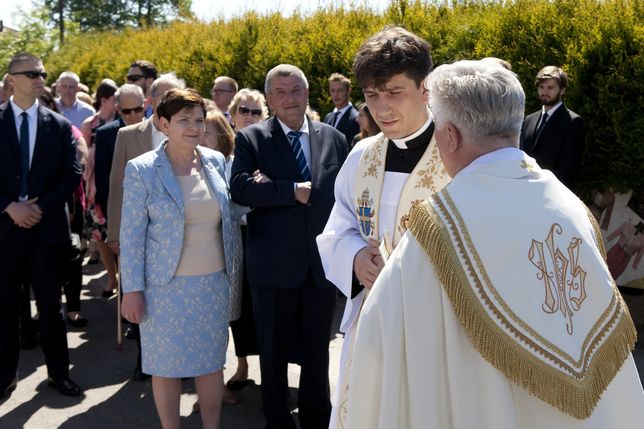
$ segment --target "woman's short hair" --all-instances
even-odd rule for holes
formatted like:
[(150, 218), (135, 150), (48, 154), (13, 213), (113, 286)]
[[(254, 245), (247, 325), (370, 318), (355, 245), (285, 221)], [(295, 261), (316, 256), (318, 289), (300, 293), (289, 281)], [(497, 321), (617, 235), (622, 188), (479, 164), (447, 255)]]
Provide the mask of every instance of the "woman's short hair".
[(263, 94), (257, 90), (248, 88), (243, 88), (236, 93), (228, 107), (228, 111), (231, 115), (234, 114), (238, 107), (244, 103), (242, 102), (249, 99), (259, 106), (262, 111), (261, 120), (265, 120), (268, 116), (268, 110), (265, 98)]
[(174, 88), (167, 91), (162, 97), (156, 109), (156, 114), (160, 117), (170, 121), (173, 116), (182, 110), (187, 109), (200, 108), (203, 112), (205, 118), (206, 114), (206, 106), (204, 101), (200, 94), (195, 89), (184, 89)]
[(452, 122), (471, 144), (482, 143), (491, 137), (514, 137), (518, 140), (524, 115), (525, 95), (521, 85), (515, 74), (496, 62), (483, 60), (484, 61), (460, 61), (438, 67), (431, 73), (428, 80), (429, 96), (429, 103), (438, 127), (447, 122)]
[(370, 87), (381, 88), (395, 75), (404, 74), (415, 82), (418, 88), (423, 83), (432, 68), (431, 51), (430, 46), (425, 40), (401, 27), (388, 26), (372, 36), (361, 45), (354, 59), (353, 68), (354, 75), (359, 86), (363, 89)]
[(233, 154), (234, 146), (235, 134), (226, 117), (220, 111), (208, 111), (206, 118), (206, 123), (214, 125), (217, 144), (217, 149), (227, 158)]

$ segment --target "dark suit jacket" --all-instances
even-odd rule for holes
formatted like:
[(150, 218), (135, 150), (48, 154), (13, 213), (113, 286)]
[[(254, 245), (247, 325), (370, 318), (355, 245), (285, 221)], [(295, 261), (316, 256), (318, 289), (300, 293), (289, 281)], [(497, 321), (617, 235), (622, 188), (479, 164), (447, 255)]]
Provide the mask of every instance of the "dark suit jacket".
[[(251, 285), (260, 286), (293, 288), (301, 286), (311, 271), (316, 286), (332, 285), (325, 278), (315, 239), (323, 230), (334, 203), (334, 180), (347, 155), (347, 144), (343, 135), (328, 125), (308, 120), (310, 136), (312, 188), (308, 204), (304, 205), (295, 201), (294, 183), (303, 181), (290, 145), (277, 119), (273, 118), (243, 129), (237, 133), (235, 151), (231, 177), (231, 194), (234, 202), (255, 208), (247, 216), (247, 257), (248, 277)], [(259, 184), (253, 182), (252, 173), (258, 170), (272, 179), (272, 183)]]
[(96, 130), (95, 141), (95, 161), (94, 159), (96, 193), (95, 198), (96, 202), (100, 204), (103, 210), (103, 213), (107, 213), (107, 204), (109, 193), (109, 180), (116, 139), (119, 129), (127, 124), (120, 118), (100, 127)]
[[(74, 191), (80, 182), (81, 168), (76, 158), (75, 143), (72, 136), (70, 123), (62, 116), (44, 107), (39, 106), (36, 140), (28, 179), (28, 194), (30, 199), (38, 197), (37, 203), (43, 211), (43, 218), (32, 229), (38, 239), (43, 243), (53, 245), (66, 245), (70, 239), (69, 227), (65, 209), (66, 198)], [(11, 202), (18, 201), (20, 182), (20, 149), (13, 111), (9, 103), (0, 106), (0, 245), (14, 226), (13, 222), (7, 213), (2, 213)]]
[(551, 170), (559, 180), (568, 187), (572, 185), (577, 175), (584, 151), (584, 126), (583, 119), (574, 112), (561, 105), (551, 116), (540, 135), (536, 136), (536, 131), (541, 114), (541, 110), (526, 116), (522, 126), (520, 142), (521, 149), (534, 158), (542, 168)]
[[(348, 144), (352, 143), (355, 137), (360, 131), (359, 125), (357, 122), (358, 112), (355, 107), (351, 106), (341, 117), (336, 129), (345, 135), (346, 140)], [(324, 122), (332, 126), (334, 112), (330, 112), (325, 116)]]

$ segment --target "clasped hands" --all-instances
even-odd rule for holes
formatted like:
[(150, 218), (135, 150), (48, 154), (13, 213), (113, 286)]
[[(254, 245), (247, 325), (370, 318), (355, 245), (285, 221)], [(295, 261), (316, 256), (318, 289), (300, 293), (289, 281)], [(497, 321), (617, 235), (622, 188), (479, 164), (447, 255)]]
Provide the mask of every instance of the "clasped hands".
[(39, 223), (43, 215), (42, 209), (35, 203), (39, 198), (34, 198), (29, 200), (20, 202), (12, 202), (6, 207), (5, 211), (17, 226), (22, 228), (29, 229)]
[(382, 270), (384, 266), (384, 262), (380, 253), (378, 240), (369, 239), (367, 246), (358, 251), (354, 258), (353, 265), (354, 271), (360, 283), (366, 288), (370, 290), (375, 282), (379, 274)]
[[(303, 204), (307, 204), (310, 196), (311, 188), (311, 184), (310, 180), (305, 182), (299, 182), (295, 183), (295, 200)], [(254, 183), (271, 183), (272, 181), (269, 177), (264, 174), (259, 170), (255, 170), (252, 175)]]

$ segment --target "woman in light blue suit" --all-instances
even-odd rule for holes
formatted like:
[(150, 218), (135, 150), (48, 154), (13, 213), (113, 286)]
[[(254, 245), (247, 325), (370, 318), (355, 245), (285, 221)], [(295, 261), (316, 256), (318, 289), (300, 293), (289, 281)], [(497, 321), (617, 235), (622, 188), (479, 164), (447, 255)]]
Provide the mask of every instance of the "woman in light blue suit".
[(122, 315), (131, 322), (140, 323), (143, 371), (152, 375), (153, 392), (157, 410), (164, 429), (180, 428), (179, 409), (182, 377), (194, 377), (199, 400), (204, 428), (219, 428), (223, 387), (222, 371), (227, 347), (228, 321), (238, 316), (241, 273), (241, 243), (237, 221), (239, 217), (231, 205), (225, 174), (225, 161), (221, 154), (199, 145), (204, 139), (206, 107), (197, 91), (173, 89), (164, 94), (157, 108), (161, 129), (169, 139), (157, 149), (146, 153), (128, 163), (125, 173), (121, 231), (121, 271), (123, 296)]

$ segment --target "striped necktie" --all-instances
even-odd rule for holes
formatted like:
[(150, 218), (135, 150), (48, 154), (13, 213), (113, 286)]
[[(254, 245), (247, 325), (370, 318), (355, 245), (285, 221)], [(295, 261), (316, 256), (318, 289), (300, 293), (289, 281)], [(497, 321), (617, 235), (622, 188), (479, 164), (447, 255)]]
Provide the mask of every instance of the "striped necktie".
[(305, 181), (309, 181), (311, 178), (310, 172), (307, 163), (301, 144), (300, 139), (301, 132), (290, 131), (287, 135), (287, 137), (291, 145), (292, 150), (295, 156), (299, 171), (301, 175)]

